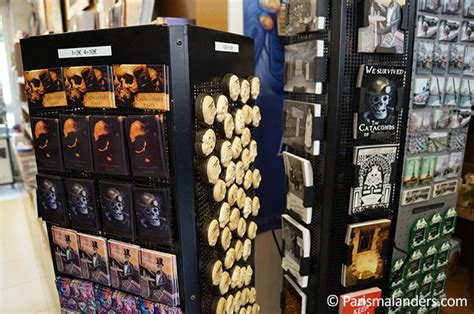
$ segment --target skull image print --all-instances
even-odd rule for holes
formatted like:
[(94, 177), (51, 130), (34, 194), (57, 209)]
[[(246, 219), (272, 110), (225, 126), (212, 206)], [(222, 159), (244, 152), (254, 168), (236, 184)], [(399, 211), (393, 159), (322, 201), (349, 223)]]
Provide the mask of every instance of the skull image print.
[(29, 106), (41, 107), (66, 106), (64, 94), (56, 99), (52, 99), (46, 100), (47, 94), (51, 94), (57, 92), (63, 92), (64, 91), (62, 79), (61, 69), (57, 68), (51, 69), (44, 69), (28, 71), (24, 72), (25, 86), (25, 90)]
[(90, 203), (92, 201), (88, 192), (82, 184), (78, 183), (74, 183), (68, 187), (68, 198), (72, 206), (71, 207), (72, 211), (75, 215), (80, 214), (84, 215), (88, 215), (91, 213), (92, 207)]
[(129, 214), (125, 210), (125, 201), (124, 197), (121, 192), (117, 188), (113, 187), (109, 187), (106, 191), (104, 196), (105, 210), (106, 210), (105, 215), (108, 221), (115, 221), (120, 222), (124, 224), (129, 224), (125, 222), (129, 219)]
[(84, 76), (88, 72), (92, 71), (92, 67), (70, 67), (64, 69), (64, 76), (66, 96), (68, 101), (68, 104), (74, 106), (82, 106), (84, 102), (84, 96), (87, 90), (86, 80), (85, 82)]
[(53, 184), (51, 180), (47, 179), (43, 179), (40, 184), (39, 188), (41, 203), (43, 208), (47, 210), (54, 210), (52, 211), (58, 210), (58, 208), (62, 205), (58, 203), (59, 201), (57, 194), (57, 187)]
[(368, 111), (364, 112), (363, 117), (366, 123), (372, 124), (372, 123), (377, 122), (390, 123), (396, 119), (393, 115), (393, 107), (390, 107), (392, 103), (396, 102), (396, 90), (391, 86), (391, 82), (385, 77), (376, 77), (373, 81), (368, 87), (367, 96), (367, 103)]
[(141, 210), (145, 220), (141, 219), (140, 221), (146, 229), (148, 226), (160, 227), (166, 221), (160, 216), (162, 211), (161, 206), (160, 200), (156, 199), (154, 195), (150, 193), (144, 193), (140, 195), (140, 200), (139, 202), (141, 206), (138, 210)]
[(169, 209), (169, 201), (168, 199), (169, 191), (165, 189), (134, 188), (133, 191), (134, 201), (134, 205), (136, 212), (138, 231), (138, 235), (139, 239), (151, 241), (163, 241), (167, 242), (171, 241)]

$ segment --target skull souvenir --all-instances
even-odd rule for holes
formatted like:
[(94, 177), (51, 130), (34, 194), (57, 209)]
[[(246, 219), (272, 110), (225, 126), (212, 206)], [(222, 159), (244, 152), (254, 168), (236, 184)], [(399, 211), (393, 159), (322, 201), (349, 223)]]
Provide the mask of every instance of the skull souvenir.
[(237, 136), (235, 136), (232, 140), (232, 147), (231, 145), (232, 151), (232, 157), (234, 160), (238, 158), (240, 155), (242, 151), (242, 145), (241, 138)]
[(242, 146), (245, 147), (250, 144), (251, 138), (251, 133), (250, 129), (246, 127), (242, 132), (241, 139)]
[(252, 186), (252, 181), (253, 183), (252, 176), (252, 172), (251, 170), (247, 170), (244, 177), (243, 184), (244, 189), (247, 190)]
[(229, 229), (232, 231), (236, 230), (238, 226), (238, 224), (240, 217), (240, 212), (238, 208), (233, 208), (230, 215), (230, 219), (228, 225)]
[(229, 113), (228, 113), (224, 115), (224, 118), (222, 122), (217, 125), (218, 130), (222, 137), (229, 139), (232, 137), (235, 127), (234, 121), (234, 117)]
[[(243, 289), (242, 290), (242, 298), (241, 296), (242, 304), (243, 306), (247, 305), (249, 301), (249, 292), (250, 292), (249, 288), (245, 288)], [(241, 282), (244, 283), (246, 275), (246, 268), (242, 268), (241, 273)], [(242, 277), (243, 275), (243, 279)]]
[(226, 202), (224, 202), (218, 206), (216, 210), (215, 216), (217, 216), (219, 222), (219, 226), (220, 228), (224, 228), (226, 226), (230, 219), (230, 205)]
[(224, 297), (220, 297), (219, 299), (213, 301), (212, 306), (212, 313), (219, 314), (224, 314), (225, 312), (225, 308), (226, 300)]
[(260, 201), (258, 196), (254, 196), (252, 199), (252, 216), (256, 217), (258, 215), (260, 207)]
[[(234, 302), (233, 306), (234, 310), (234, 313), (236, 313), (240, 314), (239, 310), (241, 306), (241, 293), (242, 292), (238, 291), (234, 294)], [(240, 276), (240, 271), (239, 274)]]
[(236, 109), (233, 114), (234, 120), (234, 132), (238, 135), (242, 134), (243, 129), (244, 131), (245, 125), (245, 118), (244, 113), (242, 109)]
[(124, 216), (124, 201), (123, 197), (118, 189), (111, 187), (106, 191), (105, 198), (106, 206), (112, 218), (113, 218), (118, 221), (123, 221), (125, 217)]
[(220, 202), (225, 199), (226, 193), (226, 185), (224, 181), (219, 179), (213, 187), (212, 190), (212, 197), (216, 202)]
[(242, 110), (244, 115), (245, 123), (247, 125), (251, 124), (252, 122), (252, 117), (253, 111), (251, 106), (250, 108), (250, 106), (246, 104), (242, 106)]
[(257, 228), (258, 228), (257, 224), (253, 221), (251, 221), (248, 226), (247, 234), (248, 238), (252, 240), (255, 239), (257, 232)]
[(250, 82), (245, 79), (241, 79), (240, 82), (240, 98), (242, 102), (242, 103), (246, 104), (250, 97)]
[(87, 85), (83, 75), (87, 75), (87, 73), (94, 73), (91, 67), (69, 67), (64, 69), (64, 73), (65, 89), (67, 98), (69, 103), (75, 106), (79, 106), (83, 105), (84, 100), (84, 96), (87, 90)]
[(229, 228), (227, 227), (225, 227), (222, 231), (220, 235), (220, 245), (222, 250), (225, 251), (229, 248), (232, 240), (232, 234)]
[(255, 162), (256, 158), (258, 154), (258, 149), (257, 142), (254, 140), (252, 140), (249, 145), (250, 155), (251, 162)]
[(234, 162), (232, 160), (228, 165), (224, 172), (224, 176), (223, 178), (226, 183), (227, 188), (228, 187), (232, 185), (235, 181), (236, 173), (235, 175), (236, 166)]
[(226, 96), (222, 94), (215, 94), (213, 97), (215, 105), (216, 105), (216, 120), (220, 123), (224, 122), (225, 117), (228, 112), (228, 100)]
[(46, 209), (57, 210), (59, 206), (58, 201), (57, 191), (55, 186), (54, 185), (50, 180), (46, 179), (44, 179), (40, 184), (39, 189), (41, 193), (42, 198), (42, 202), (44, 206)]
[(223, 167), (227, 167), (231, 161), (232, 159), (232, 146), (230, 141), (224, 140), (220, 140), (217, 144), (216, 148), (220, 161), (221, 162)]
[[(253, 304), (256, 300), (256, 289), (255, 287), (251, 287), (249, 293), (249, 303)], [(248, 284), (246, 279), (246, 285), (249, 285), (251, 281), (251, 279), (253, 275), (253, 270), (251, 266), (247, 266), (247, 271), (246, 269), (247, 274)]]
[(24, 73), (25, 83), (25, 91), (27, 95), (28, 102), (37, 105), (41, 105), (44, 95), (46, 91), (45, 87), (43, 83), (44, 78), (49, 74), (47, 69), (40, 70), (28, 71)]
[(236, 261), (237, 261), (241, 260), (243, 251), (243, 244), (241, 240), (240, 239), (236, 239), (233, 243), (233, 245), (235, 252), (235, 257)]
[(235, 174), (236, 172), (236, 177), (235, 182), (239, 185), (241, 185), (243, 181), (245, 173), (244, 164), (242, 161), (238, 161), (236, 164), (236, 169)]
[(251, 314), (259, 314), (260, 312), (260, 305), (256, 303), (254, 305), (253, 303), (252, 310)]
[(237, 193), (237, 200), (236, 202), (239, 209), (242, 209), (245, 204), (246, 193), (245, 192), (243, 188), (239, 188), (239, 189)]
[(220, 234), (219, 225), (219, 223), (217, 219), (212, 219), (212, 220), (205, 224), (205, 225), (203, 229), (203, 237), (206, 243), (210, 246), (214, 246), (217, 244), (218, 238)]
[(254, 76), (250, 76), (247, 78), (250, 84), (250, 92), (251, 98), (255, 100), (258, 96), (260, 93), (260, 81), (258, 77)]
[(228, 291), (230, 286), (231, 280), (229, 273), (226, 271), (224, 271), (221, 276), (221, 278), (218, 289), (219, 289), (219, 293), (222, 295), (225, 295)]
[(261, 113), (259, 106), (255, 105), (252, 109), (252, 125), (255, 127), (259, 127), (260, 123), (262, 118)]
[(219, 285), (220, 280), (223, 270), (223, 266), (221, 261), (219, 260), (214, 261), (214, 262), (209, 264), (208, 272), (208, 276), (209, 280), (212, 284), (212, 285), (217, 286)]
[(200, 171), (202, 176), (205, 181), (206, 182), (210, 184), (216, 184), (222, 171), (219, 160), (216, 156), (212, 155), (200, 164)]
[(386, 119), (389, 113), (387, 108), (391, 100), (391, 89), (390, 82), (387, 78), (383, 77), (377, 77), (369, 87), (368, 94), (368, 102), (371, 114), (377, 120), (381, 120)]
[[(236, 265), (235, 265), (233, 269), (231, 271), (231, 288), (233, 289), (237, 288), (240, 277), (241, 270), (240, 266)], [(234, 295), (234, 303), (236, 298)]]
[(236, 233), (239, 238), (242, 238), (244, 236), (247, 229), (247, 226), (246, 221), (242, 216), (239, 220), (238, 225), (236, 231)]
[(233, 304), (234, 298), (232, 294), (229, 294), (226, 300), (226, 305), (225, 307), (226, 313), (233, 313)]
[(234, 264), (235, 260), (235, 249), (233, 248), (229, 248), (226, 252), (224, 260), (224, 266), (226, 269), (230, 269)]
[(70, 197), (72, 197), (72, 201), (74, 205), (74, 209), (75, 209), (80, 213), (84, 215), (88, 215), (90, 206), (89, 205), (89, 198), (88, 194), (86, 190), (82, 185), (78, 183), (73, 183), (75, 184), (72, 184), (69, 190)]
[(157, 227), (161, 226), (162, 222), (162, 217), (160, 216), (162, 211), (161, 204), (160, 200), (156, 198), (153, 194), (147, 192), (140, 194), (139, 204), (142, 214), (145, 218), (145, 220), (149, 225)]
[(260, 185), (262, 179), (261, 176), (260, 171), (258, 169), (254, 169), (252, 175), (252, 181), (253, 187), (254, 189), (258, 189)]
[(216, 136), (215, 132), (211, 129), (206, 129), (208, 130), (201, 131), (197, 133), (196, 137), (196, 141), (194, 147), (195, 147), (195, 151), (198, 155), (206, 157), (212, 153), (216, 145)]
[(199, 94), (195, 101), (195, 112), (198, 122), (202, 123), (209, 126), (213, 125), (216, 115), (216, 106), (214, 100), (211, 96), (204, 94)]
[(250, 150), (248, 148), (244, 148), (246, 149), (243, 149), (241, 159), (243, 164), (244, 170), (245, 170), (249, 169), (251, 161)]
[(249, 216), (252, 212), (252, 199), (250, 197), (246, 197), (244, 207), (242, 213), (244, 218), (248, 218)]
[(228, 190), (227, 191), (227, 201), (231, 207), (232, 206), (235, 204), (235, 203), (237, 199), (238, 187), (236, 184), (232, 184)]
[(224, 76), (222, 83), (222, 88), (225, 94), (233, 101), (237, 101), (241, 91), (240, 90), (240, 82), (239, 77), (233, 74), (229, 73)]

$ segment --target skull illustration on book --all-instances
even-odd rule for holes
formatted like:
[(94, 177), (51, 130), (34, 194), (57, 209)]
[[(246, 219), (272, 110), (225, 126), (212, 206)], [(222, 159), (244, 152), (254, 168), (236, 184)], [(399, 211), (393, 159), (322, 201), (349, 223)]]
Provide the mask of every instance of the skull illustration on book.
[(41, 182), (40, 187), (39, 187), (42, 199), (42, 204), (45, 209), (57, 210), (59, 206), (56, 188), (53, 183), (49, 180), (45, 179)]
[(139, 88), (139, 84), (136, 75), (136, 73), (142, 72), (145, 67), (144, 65), (121, 65), (114, 68), (114, 89), (117, 99), (126, 104), (130, 105), (133, 103), (135, 94), (137, 93)]
[(28, 97), (28, 101), (32, 103), (37, 104), (42, 102), (43, 96), (45, 93), (45, 87), (43, 83), (43, 79), (47, 74), (48, 70), (45, 70), (38, 71), (31, 71), (25, 72), (25, 91)]
[(148, 224), (156, 227), (160, 227), (163, 219), (160, 215), (162, 210), (161, 207), (161, 202), (153, 194), (146, 192), (141, 195), (139, 203), (142, 213), (144, 217), (141, 221), (144, 226)]
[(65, 87), (66, 95), (69, 101), (73, 103), (77, 106), (82, 106), (84, 99), (84, 95), (87, 91), (87, 87), (86, 82), (83, 76), (85, 72), (93, 72), (91, 67), (70, 67), (64, 69)]
[(382, 174), (377, 165), (373, 165), (371, 169), (367, 174), (364, 184), (363, 194), (372, 194), (381, 193), (381, 187), (383, 179), (382, 178)]
[(78, 183), (73, 183), (75, 184), (72, 184), (69, 191), (69, 195), (72, 197), (73, 209), (74, 212), (79, 212), (80, 214), (87, 215), (89, 214), (89, 210), (91, 207), (89, 204), (89, 196), (86, 190), (82, 185)]
[(81, 156), (80, 148), (78, 146), (78, 134), (80, 129), (79, 128), (78, 123), (73, 119), (75, 118), (69, 118), (64, 121), (63, 130), (63, 134), (64, 138), (67, 148), (72, 150), (74, 152), (74, 156), (78, 158), (82, 157)]
[(369, 87), (368, 94), (368, 103), (370, 110), (368, 119), (373, 120), (381, 120), (386, 119), (389, 113), (388, 107), (391, 99), (391, 90), (390, 81), (385, 77), (377, 77)]
[(124, 201), (123, 197), (120, 192), (120, 191), (115, 188), (112, 187), (107, 190), (105, 197), (106, 205), (108, 212), (107, 217), (110, 221), (112, 218), (119, 221), (123, 221), (125, 217), (124, 208)]

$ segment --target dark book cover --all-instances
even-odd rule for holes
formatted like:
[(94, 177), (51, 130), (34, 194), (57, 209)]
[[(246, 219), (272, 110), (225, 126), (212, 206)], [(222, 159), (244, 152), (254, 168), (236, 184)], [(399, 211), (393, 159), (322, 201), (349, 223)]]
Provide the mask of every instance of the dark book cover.
[(62, 177), (39, 174), (36, 176), (37, 182), (37, 197), (38, 215), (45, 221), (63, 226), (69, 226), (69, 220), (66, 201), (66, 197), (63, 184), (63, 180)]
[(307, 296), (297, 284), (292, 280), (290, 276), (284, 274), (283, 287), (283, 292), (282, 297), (283, 309), (282, 314), (306, 313), (307, 300)]
[(136, 215), (137, 227), (137, 235), (139, 240), (150, 242), (165, 243), (172, 243), (172, 233), (171, 222), (172, 218), (170, 210), (169, 193), (169, 189), (133, 188), (134, 207)]
[(140, 247), (132, 244), (124, 243), (119, 241), (109, 240), (108, 244), (110, 264), (111, 286), (115, 288), (135, 294), (140, 294), (140, 275), (139, 271), (140, 263)]
[(403, 93), (403, 82), (406, 70), (402, 67), (384, 67), (369, 65), (361, 65), (359, 70), (358, 85), (359, 100), (354, 117), (354, 139), (377, 137), (389, 137), (397, 131), (398, 115)]
[(73, 67), (67, 67), (63, 68), (65, 88), (68, 106), (75, 107), (106, 108), (115, 108), (114, 88), (112, 70), (110, 66), (75, 66)]
[(110, 234), (125, 238), (131, 239), (135, 239), (135, 224), (132, 197), (132, 185), (128, 184), (108, 181), (99, 181), (99, 189), (101, 204), (101, 208), (102, 228), (104, 232)]
[(71, 225), (74, 227), (94, 231), (98, 231), (100, 228), (100, 215), (98, 210), (96, 190), (94, 180), (65, 178), (64, 180), (66, 189), (68, 203), (68, 207), (71, 219)]
[(91, 117), (92, 143), (92, 150), (94, 159), (95, 171), (99, 173), (129, 175), (130, 171), (123, 121), (125, 117), (119, 116), (97, 116), (95, 115)]
[(61, 68), (51, 68), (49, 69), (42, 69), (27, 71), (24, 72), (25, 88), (25, 92), (27, 97), (27, 101), (30, 108), (62, 107), (67, 105), (66, 95), (63, 82), (63, 76)]
[(129, 156), (132, 173), (134, 176), (151, 177), (168, 176), (168, 166), (166, 158), (166, 141), (164, 133), (163, 115), (151, 115), (149, 116), (130, 116), (125, 119), (127, 141), (128, 141)]
[(169, 91), (167, 73), (167, 67), (163, 65), (127, 64), (113, 65), (115, 101), (118, 107), (131, 108), (151, 109), (158, 110), (169, 110)]
[(82, 274), (82, 278), (99, 283), (99, 284), (108, 285), (110, 284), (108, 252), (107, 247), (107, 242), (105, 238), (79, 233), (79, 251), (80, 263)]
[(57, 271), (62, 273), (81, 278), (81, 270), (79, 258), (79, 245), (77, 232), (74, 230), (56, 227), (54, 225), (51, 229), (53, 245), (53, 253), (56, 261), (55, 265)]
[(90, 116), (60, 115), (62, 138), (62, 144), (65, 168), (66, 168), (84, 171), (93, 171), (93, 165), (91, 145), (90, 134), (90, 126), (89, 124)]
[(63, 172), (64, 168), (62, 150), (60, 139), (59, 119), (43, 118), (35, 118), (31, 117), (31, 125), (33, 133), (33, 141), (37, 166), (39, 170), (49, 170)]

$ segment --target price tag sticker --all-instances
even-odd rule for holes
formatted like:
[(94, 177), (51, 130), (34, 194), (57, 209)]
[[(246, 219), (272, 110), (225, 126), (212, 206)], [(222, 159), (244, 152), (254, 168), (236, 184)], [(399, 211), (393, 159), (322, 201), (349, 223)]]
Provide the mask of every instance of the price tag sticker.
[(239, 45), (237, 44), (222, 42), (215, 41), (215, 51), (226, 52), (239, 53)]
[(72, 48), (58, 49), (58, 59), (72, 58), (95, 57), (112, 56), (112, 46), (97, 46), (95, 47), (86, 47)]

